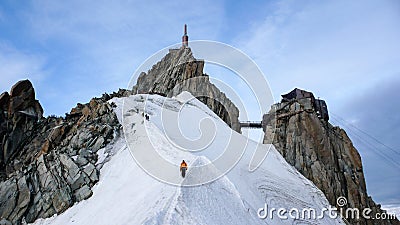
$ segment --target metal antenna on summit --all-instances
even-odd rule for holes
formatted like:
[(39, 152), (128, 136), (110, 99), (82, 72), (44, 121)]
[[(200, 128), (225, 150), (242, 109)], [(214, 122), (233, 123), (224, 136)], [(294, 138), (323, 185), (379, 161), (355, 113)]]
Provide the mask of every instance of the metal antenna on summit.
[(188, 48), (188, 39), (187, 30), (187, 26), (185, 23), (184, 28), (184, 35), (182, 37), (182, 47), (186, 48), (187, 46)]

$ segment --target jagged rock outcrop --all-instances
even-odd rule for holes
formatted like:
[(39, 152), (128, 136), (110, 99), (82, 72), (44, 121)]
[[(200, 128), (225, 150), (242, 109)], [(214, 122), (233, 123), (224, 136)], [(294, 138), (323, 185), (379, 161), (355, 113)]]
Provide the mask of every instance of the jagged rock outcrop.
[(183, 91), (187, 91), (204, 103), (222, 119), (233, 129), (238, 132), (240, 132), (240, 125), (238, 120), (239, 114), (238, 108), (228, 99), (226, 95), (219, 90), (216, 86), (209, 81), (209, 76), (203, 73), (204, 61), (195, 59), (192, 54), (191, 49), (183, 47), (179, 49), (170, 49), (169, 53), (160, 61), (151, 68), (147, 73), (142, 72), (138, 78), (137, 83), (133, 88), (133, 93), (151, 93), (158, 94), (169, 97), (175, 96)]
[(17, 152), (23, 144), (27, 137), (31, 136), (34, 129), (40, 119), (42, 118), (43, 110), (39, 102), (35, 98), (35, 92), (30, 80), (22, 80), (15, 84), (11, 89), (10, 94), (6, 91), (0, 95), (0, 143), (1, 147), (0, 156), (0, 170), (4, 167)]
[[(283, 99), (281, 103), (278, 103), (272, 106), (268, 114), (264, 115), (263, 120), (264, 131), (265, 131), (264, 143), (273, 143), (287, 161), (324, 192), (331, 205), (337, 205), (336, 201), (338, 197), (343, 196), (347, 198), (348, 203), (345, 207), (358, 208), (361, 213), (363, 209), (368, 208), (374, 210), (369, 214), (374, 216), (376, 212), (382, 212), (379, 205), (377, 205), (367, 193), (361, 158), (345, 131), (341, 128), (332, 126), (328, 121), (329, 117), (323, 114), (321, 109), (317, 105), (314, 96), (309, 92), (293, 90), (292, 95), (282, 95)], [(366, 220), (360, 216), (360, 220), (350, 219), (350, 224), (383, 224), (400, 224), (398, 220)], [(326, 106), (325, 101), (322, 105)]]
[[(121, 127), (111, 106), (107, 101), (113, 97), (119, 97), (128, 95), (132, 92), (120, 89), (117, 93), (105, 94), (100, 98), (93, 98), (88, 104), (78, 104), (65, 118), (52, 116), (47, 118), (42, 117), (43, 111), (35, 96), (33, 87), (29, 81), (25, 80), (14, 85), (9, 96), (5, 93), (1, 95), (0, 102), (1, 109), (8, 109), (0, 114), (1, 124), (1, 137), (3, 141), (0, 149), (4, 156), (2, 163), (0, 181), (0, 220), (20, 224), (23, 219), (30, 223), (39, 218), (45, 218), (64, 211), (75, 203), (91, 196), (91, 189), (99, 179), (99, 171), (104, 162), (98, 160), (98, 151), (113, 140), (119, 133)], [(12, 154), (8, 153), (12, 145)]]

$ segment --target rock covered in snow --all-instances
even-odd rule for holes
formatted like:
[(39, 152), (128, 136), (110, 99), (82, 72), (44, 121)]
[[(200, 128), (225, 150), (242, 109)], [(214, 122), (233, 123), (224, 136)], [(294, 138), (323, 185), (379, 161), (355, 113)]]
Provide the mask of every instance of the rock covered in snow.
[[(93, 224), (101, 225), (116, 224), (295, 224), (299, 222), (303, 224), (324, 224), (341, 225), (346, 224), (339, 218), (292, 218), (279, 218), (276, 210), (280, 208), (291, 209), (312, 208), (319, 212), (330, 206), (323, 193), (285, 161), (272, 145), (263, 145), (252, 141), (232, 130), (206, 106), (195, 98), (188, 104), (181, 104), (191, 98), (187, 92), (175, 98), (166, 98), (156, 95), (134, 95), (121, 99), (113, 99), (116, 105), (116, 110), (120, 123), (124, 123), (124, 136), (120, 138), (122, 143), (113, 145), (114, 150), (120, 149), (101, 170), (103, 175), (89, 199), (79, 202), (60, 215), (50, 218), (36, 221), (34, 225)], [(162, 118), (169, 120), (179, 114), (182, 124), (181, 128), (184, 136), (189, 138), (198, 136), (198, 128), (192, 124), (206, 118), (213, 121), (218, 132), (211, 143), (204, 140), (205, 149), (201, 151), (182, 151), (173, 136), (176, 132), (171, 133), (164, 129)], [(172, 170), (160, 169), (163, 174), (176, 178), (179, 182), (172, 185), (157, 177), (150, 176), (148, 170), (143, 170), (145, 165), (131, 155), (140, 152), (149, 152), (154, 150), (172, 165)], [(215, 160), (221, 156), (227, 141), (231, 143), (229, 151), (240, 152), (245, 145), (244, 154), (238, 158), (237, 164), (223, 176), (210, 182), (197, 184), (201, 181), (220, 177), (222, 168)], [(270, 152), (256, 171), (249, 171), (249, 164), (255, 149)], [(268, 204), (269, 209), (276, 208), (273, 218), (258, 218), (258, 210)], [(179, 165), (183, 158), (188, 164), (187, 176), (183, 179), (179, 172)], [(150, 120), (144, 120), (141, 112), (147, 104), (146, 113), (151, 115)], [(143, 163), (150, 163), (147, 159)]]
[(148, 93), (158, 94), (169, 97), (175, 96), (184, 91), (188, 91), (206, 105), (224, 121), (234, 130), (240, 133), (240, 125), (238, 120), (239, 114), (239, 110), (228, 97), (209, 81), (209, 76), (203, 73), (204, 61), (195, 59), (190, 48), (181, 48), (177, 49), (170, 49), (169, 53), (151, 68), (147, 73), (142, 72), (139, 77), (136, 84), (133, 88), (133, 92), (141, 94)]

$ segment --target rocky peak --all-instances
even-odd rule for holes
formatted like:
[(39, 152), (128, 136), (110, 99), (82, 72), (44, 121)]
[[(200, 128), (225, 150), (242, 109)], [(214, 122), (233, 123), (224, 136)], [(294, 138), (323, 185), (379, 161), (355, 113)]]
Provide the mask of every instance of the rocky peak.
[[(39, 119), (43, 117), (43, 110), (38, 100), (35, 99), (35, 92), (31, 82), (28, 80), (21, 80), (14, 85), (11, 89), (9, 96), (8, 109), (8, 117), (10, 118), (16, 113), (22, 113), (28, 115), (33, 116)], [(8, 95), (3, 95), (6, 96)]]
[[(327, 108), (325, 103), (315, 99), (313, 93), (298, 89), (296, 89), (291, 92), (282, 96), (282, 101), (273, 105), (268, 114), (264, 115), (263, 120), (263, 128), (265, 132), (264, 143), (272, 143), (285, 159), (307, 178), (312, 181), (319, 189), (323, 191), (331, 205), (335, 206), (337, 198), (341, 196), (345, 196), (348, 202), (347, 207), (358, 208), (361, 213), (363, 209), (368, 208), (372, 209), (373, 213), (381, 212), (380, 205), (377, 205), (367, 193), (361, 158), (357, 150), (354, 146), (344, 130), (338, 127), (332, 126), (328, 121), (329, 117)], [(383, 224), (399, 224), (399, 220), (368, 220), (361, 218), (358, 220), (349, 220), (350, 224)]]
[(204, 61), (200, 60), (196, 60), (193, 56), (190, 48), (180, 48), (178, 49), (170, 49), (168, 54), (164, 56), (161, 60), (154, 65), (152, 67), (147, 73), (143, 72), (140, 75), (137, 81), (137, 84), (133, 87), (133, 91), (140, 94), (145, 93), (154, 93), (161, 94), (165, 96), (172, 96), (172, 90), (176, 85), (184, 80), (194, 77), (203, 76)]
[[(0, 174), (0, 224), (19, 224), (23, 221), (32, 222), (39, 218), (44, 218), (61, 213), (76, 202), (90, 197), (92, 193), (91, 189), (98, 180), (100, 168), (105, 161), (99, 160), (97, 152), (111, 142), (119, 134), (120, 126), (112, 107), (107, 101), (112, 98), (128, 95), (132, 92), (122, 89), (110, 95), (105, 94), (100, 98), (93, 98), (89, 103), (77, 105), (65, 118), (51, 116), (46, 118), (42, 118), (43, 111), (35, 97), (35, 92), (29, 80), (23, 80), (14, 85), (9, 94), (6, 92), (0, 95), (0, 124), (0, 157), (1, 161)], [(106, 155), (111, 154), (110, 149), (104, 148), (102, 154)]]
[(35, 99), (35, 92), (31, 82), (28, 80), (21, 80), (12, 87), (10, 93), (5, 92), (0, 95), (0, 148), (0, 172), (12, 158), (21, 148), (27, 138), (32, 135), (34, 128), (38, 124), (38, 119), (41, 119), (43, 115), (43, 110), (38, 100)]
[(152, 67), (147, 73), (143, 72), (139, 76), (136, 84), (133, 88), (133, 93), (151, 93), (169, 97), (175, 96), (183, 91), (187, 91), (204, 103), (222, 119), (233, 129), (240, 132), (240, 125), (238, 120), (239, 114), (239, 110), (230, 100), (227, 96), (223, 93), (213, 84), (209, 80), (209, 76), (203, 73), (204, 61), (195, 59), (190, 48), (188, 47), (184, 47), (177, 49), (170, 49), (168, 54)]

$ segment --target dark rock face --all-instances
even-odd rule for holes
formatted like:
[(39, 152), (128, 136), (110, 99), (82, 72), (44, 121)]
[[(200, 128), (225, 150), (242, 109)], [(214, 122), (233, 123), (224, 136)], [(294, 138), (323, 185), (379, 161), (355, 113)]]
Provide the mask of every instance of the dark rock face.
[(98, 162), (98, 150), (102, 148), (119, 134), (120, 126), (112, 107), (107, 101), (113, 97), (129, 96), (130, 91), (122, 90), (111, 95), (105, 94), (100, 98), (93, 98), (88, 104), (79, 104), (64, 118), (50, 117), (42, 118), (43, 111), (38, 101), (34, 99), (35, 94), (30, 81), (21, 81), (12, 87), (10, 94), (4, 93), (0, 96), (1, 120), (1, 141), (2, 163), (0, 181), (0, 218), (14, 224), (20, 224), (23, 218), (28, 222), (32, 222), (38, 218), (45, 218), (64, 211), (76, 202), (86, 199), (92, 195), (91, 187), (99, 181), (99, 171), (104, 162)]
[(29, 80), (23, 80), (16, 83), (12, 88), (10, 92), (10, 99), (9, 103), (8, 112), (9, 117), (13, 116), (16, 112), (20, 112), (34, 116), (38, 118), (41, 118), (43, 114), (43, 110), (41, 106), (37, 100), (35, 100), (35, 94), (33, 86)]
[[(336, 201), (338, 197), (342, 196), (346, 197), (348, 202), (347, 207), (357, 208), (361, 211), (367, 207), (373, 210), (370, 215), (375, 215), (376, 212), (382, 212), (381, 208), (367, 195), (365, 180), (362, 166), (361, 157), (344, 130), (337, 127), (333, 127), (330, 123), (326, 121), (326, 117), (322, 117), (315, 107), (312, 96), (306, 96), (297, 98), (285, 99), (280, 103), (274, 104), (268, 114), (264, 115), (263, 121), (265, 134), (264, 143), (273, 143), (277, 149), (284, 156), (286, 160), (324, 192), (331, 205), (336, 206)], [(368, 220), (361, 218), (358, 220), (349, 220), (350, 224), (399, 224), (399, 220)]]
[(17, 154), (26, 139), (31, 136), (34, 129), (37, 125), (43, 114), (43, 110), (39, 102), (35, 98), (34, 88), (29, 80), (22, 80), (15, 84), (8, 95), (7, 91), (0, 95), (0, 142), (1, 146), (0, 157), (0, 170), (9, 162), (13, 155)]
[(197, 98), (205, 104), (231, 127), (235, 131), (240, 132), (240, 125), (238, 120), (239, 114), (238, 108), (229, 100), (225, 94), (220, 91), (216, 86), (209, 81), (209, 76), (203, 73), (204, 61), (198, 60), (194, 58), (190, 49), (191, 48), (182, 48), (178, 49), (170, 49), (169, 53), (160, 61), (156, 64), (146, 73), (142, 72), (139, 77), (136, 84), (133, 88), (133, 92), (141, 94), (146, 93), (161, 94), (159, 95), (170, 97), (177, 95), (183, 91), (187, 91)]

